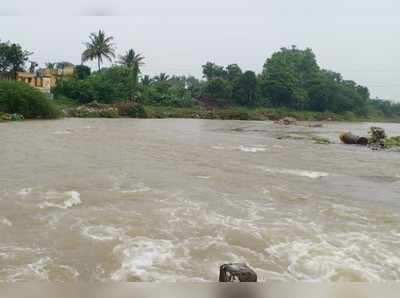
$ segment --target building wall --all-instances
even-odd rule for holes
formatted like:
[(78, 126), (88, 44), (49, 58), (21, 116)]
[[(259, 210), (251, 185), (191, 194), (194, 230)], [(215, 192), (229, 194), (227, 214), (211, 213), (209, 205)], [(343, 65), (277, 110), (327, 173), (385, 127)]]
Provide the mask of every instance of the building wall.
[[(41, 90), (42, 92), (50, 94), (52, 88), (57, 85), (57, 79), (60, 75), (57, 70), (42, 69), (37, 75), (29, 72), (21, 72), (17, 73), (17, 80), (22, 81), (30, 85), (30, 86)], [(64, 80), (72, 79), (75, 73), (75, 69), (73, 65), (65, 67), (62, 75)]]

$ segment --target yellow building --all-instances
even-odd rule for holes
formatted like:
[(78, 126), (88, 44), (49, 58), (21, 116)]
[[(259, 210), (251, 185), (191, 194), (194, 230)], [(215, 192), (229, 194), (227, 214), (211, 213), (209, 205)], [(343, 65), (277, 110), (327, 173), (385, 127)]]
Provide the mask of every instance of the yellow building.
[(72, 66), (66, 66), (63, 70), (59, 69), (41, 69), (35, 73), (25, 72), (17, 72), (17, 80), (22, 81), (28, 84), (33, 87), (38, 89), (47, 94), (51, 94), (51, 88), (55, 87), (57, 83), (57, 79), (69, 79), (73, 77), (75, 72), (75, 68), (71, 65)]

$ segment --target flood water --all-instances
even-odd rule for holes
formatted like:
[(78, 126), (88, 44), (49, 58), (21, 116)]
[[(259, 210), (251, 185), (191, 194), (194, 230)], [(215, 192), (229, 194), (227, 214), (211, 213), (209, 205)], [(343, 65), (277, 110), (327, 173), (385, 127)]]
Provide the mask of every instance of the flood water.
[[(48, 280), (53, 281), (218, 281), (219, 264), (230, 262), (247, 262), (258, 274), (261, 281), (400, 281), (400, 153), (372, 151), (366, 148), (339, 144), (338, 135), (346, 129), (364, 135), (372, 124), (325, 123), (322, 128), (277, 125), (269, 122), (223, 121), (201, 120), (66, 119), (54, 121), (37, 121), (0, 124), (0, 282)], [(327, 137), (336, 143), (328, 145), (315, 144), (309, 139), (313, 135)], [(400, 124), (380, 124), (391, 135), (400, 135)]]

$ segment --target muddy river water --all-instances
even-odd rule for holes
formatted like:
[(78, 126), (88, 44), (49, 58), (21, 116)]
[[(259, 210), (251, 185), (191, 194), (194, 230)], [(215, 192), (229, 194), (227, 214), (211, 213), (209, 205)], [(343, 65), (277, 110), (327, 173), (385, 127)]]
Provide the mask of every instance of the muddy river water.
[[(383, 281), (400, 280), (400, 153), (372, 151), (366, 148), (339, 144), (338, 135), (346, 129), (364, 135), (372, 123), (326, 123), (321, 129), (298, 126), (284, 126), (264, 122), (198, 120), (65, 119), (54, 121), (33, 121), (0, 124), (0, 282), (49, 280), (54, 281), (217, 281), (220, 263), (244, 261), (255, 269), (261, 280), (284, 281)], [(390, 135), (400, 135), (400, 124), (380, 124)], [(314, 135), (331, 139), (334, 143), (329, 145), (315, 144), (309, 139)]]

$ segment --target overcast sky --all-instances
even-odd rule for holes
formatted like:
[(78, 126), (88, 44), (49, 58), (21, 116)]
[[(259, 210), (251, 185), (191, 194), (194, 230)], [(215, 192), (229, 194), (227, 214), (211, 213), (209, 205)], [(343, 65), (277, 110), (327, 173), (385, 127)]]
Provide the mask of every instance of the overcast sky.
[(42, 64), (48, 61), (68, 61), (79, 64), (84, 42), (90, 33), (102, 29), (115, 38), (118, 54), (132, 48), (146, 56), (146, 64), (143, 71), (151, 75), (163, 72), (171, 74), (191, 74), (201, 77), (201, 65), (210, 60), (222, 65), (237, 63), (243, 68), (260, 72), (266, 58), (283, 46), (312, 47), (322, 67), (342, 73), (345, 79), (351, 79), (369, 87), (373, 96), (400, 101), (400, 1), (396, 0), (259, 0), (199, 0), (195, 1), (165, 0), (154, 1), (118, 0), (106, 1), (70, 0), (66, 1), (46, 0), (3, 0), (0, 9), (0, 39), (13, 41), (34, 52), (32, 59)]

